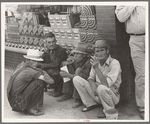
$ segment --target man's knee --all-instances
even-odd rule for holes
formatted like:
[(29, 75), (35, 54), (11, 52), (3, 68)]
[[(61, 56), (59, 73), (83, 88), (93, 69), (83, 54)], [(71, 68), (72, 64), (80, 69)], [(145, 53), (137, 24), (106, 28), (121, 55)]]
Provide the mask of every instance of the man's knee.
[(79, 76), (75, 76), (73, 79), (73, 83), (74, 85), (78, 85), (80, 81), (79, 82), (80, 78)]
[(76, 85), (85, 86), (89, 85), (88, 81), (83, 78), (79, 76), (75, 76), (73, 79), (73, 84)]

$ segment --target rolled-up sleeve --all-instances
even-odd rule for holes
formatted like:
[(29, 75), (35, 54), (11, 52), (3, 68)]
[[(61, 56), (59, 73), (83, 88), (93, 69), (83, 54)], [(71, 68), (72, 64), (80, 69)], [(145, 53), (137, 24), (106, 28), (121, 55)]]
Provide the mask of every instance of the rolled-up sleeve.
[(94, 79), (92, 80), (96, 81), (96, 74), (94, 69), (93, 68), (92, 66), (88, 80), (89, 79)]
[(110, 70), (108, 74), (106, 75), (106, 79), (108, 83), (109, 87), (113, 85), (117, 80), (119, 75), (121, 74), (121, 70), (120, 63), (116, 60), (115, 60), (111, 63), (110, 68)]
[(115, 12), (117, 17), (120, 22), (125, 22), (131, 15), (136, 6), (117, 6)]

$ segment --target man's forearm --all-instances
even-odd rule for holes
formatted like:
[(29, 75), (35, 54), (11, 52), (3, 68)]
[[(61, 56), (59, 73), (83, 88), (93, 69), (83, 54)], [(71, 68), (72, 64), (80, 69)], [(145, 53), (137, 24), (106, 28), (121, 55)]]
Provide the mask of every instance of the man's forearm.
[(131, 15), (136, 6), (117, 6), (115, 12), (117, 17), (120, 22), (125, 22)]
[(102, 83), (104, 85), (108, 87), (108, 83), (105, 76), (104, 76), (101, 71), (98, 67), (94, 69), (99, 79)]

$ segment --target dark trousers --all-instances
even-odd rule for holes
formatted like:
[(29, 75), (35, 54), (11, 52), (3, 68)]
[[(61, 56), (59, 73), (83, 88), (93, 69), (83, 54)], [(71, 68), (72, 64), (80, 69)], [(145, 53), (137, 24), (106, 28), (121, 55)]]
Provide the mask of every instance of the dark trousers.
[(43, 86), (44, 82), (41, 80), (35, 80), (31, 82), (26, 88), (21, 95), (17, 96), (10, 96), (9, 99), (8, 99), (12, 108), (12, 110), (20, 112), (23, 111), (30, 109), (38, 109), (39, 105), (43, 105)]
[(76, 89), (73, 84), (72, 80), (70, 81), (69, 81), (63, 84), (62, 93), (63, 93), (69, 97), (71, 96), (72, 97), (75, 99), (80, 98), (80, 97)]
[(62, 92), (63, 80), (64, 79), (60, 76), (59, 71), (60, 70), (56, 70), (51, 69), (47, 70), (46, 70), (49, 75), (54, 79), (54, 84), (50, 84), (50, 87), (55, 89), (56, 92)]

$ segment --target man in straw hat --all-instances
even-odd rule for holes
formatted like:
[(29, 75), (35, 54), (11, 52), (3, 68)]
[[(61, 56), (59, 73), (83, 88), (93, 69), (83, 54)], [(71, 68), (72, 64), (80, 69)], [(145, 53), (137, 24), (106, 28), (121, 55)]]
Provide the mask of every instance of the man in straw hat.
[(99, 112), (98, 117), (101, 118), (105, 118), (106, 111), (110, 110), (115, 108), (115, 103), (116, 105), (119, 101), (120, 96), (118, 91), (120, 86), (121, 81), (121, 68), (119, 63), (116, 59), (112, 58), (109, 54), (109, 47), (106, 42), (105, 40), (98, 40), (95, 42), (94, 49), (95, 55), (93, 56), (91, 56), (90, 62), (92, 65), (91, 71), (88, 80), (83, 79), (78, 76), (74, 77), (73, 81), (74, 85), (78, 92), (85, 106), (82, 109), (83, 112), (85, 112), (97, 107), (98, 104), (102, 104), (104, 110)]
[(88, 53), (90, 46), (90, 44), (79, 42), (77, 46), (72, 52), (74, 54), (73, 59), (73, 63), (68, 62), (72, 59), (68, 58), (67, 61), (68, 59), (67, 63), (68, 73), (64, 71), (61, 71), (60, 74), (62, 77), (67, 77), (71, 79), (69, 81), (64, 83), (62, 91), (64, 93), (63, 96), (62, 96), (58, 99), (57, 100), (58, 102), (62, 102), (63, 101), (71, 98), (72, 96), (75, 100), (72, 107), (74, 108), (79, 107), (82, 103), (78, 93), (76, 89), (75, 89), (72, 81), (75, 76), (77, 75), (82, 78), (85, 79), (87, 79), (89, 75), (91, 67), (90, 61), (89, 58), (89, 53)]
[(59, 73), (60, 71), (61, 63), (66, 60), (68, 56), (66, 52), (66, 50), (67, 49), (63, 48), (57, 44), (56, 45), (57, 41), (54, 34), (50, 32), (45, 34), (46, 44), (45, 44), (47, 49), (42, 55), (42, 57), (44, 61), (41, 63), (40, 63), (38, 67), (41, 68), (41, 69), (46, 71), (54, 80), (54, 84), (48, 86), (48, 88), (53, 88), (54, 90), (54, 92), (53, 97), (57, 97), (61, 95), (62, 95), (62, 90), (63, 80)]
[(44, 60), (40, 57), (41, 55), (42, 54), (38, 51), (40, 50), (29, 49), (28, 51), (27, 49), (27, 55), (23, 55), (26, 59), (26, 61), (19, 64), (15, 70), (12, 74), (8, 84), (7, 90), (7, 94), (8, 100), (13, 111), (22, 112), (24, 112), (28, 114), (35, 115), (35, 116), (45, 114), (39, 108), (39, 106), (42, 106), (43, 102), (43, 86), (44, 82), (49, 83), (54, 83), (54, 81), (46, 72), (41, 70), (41, 69), (36, 68), (39, 62)]

